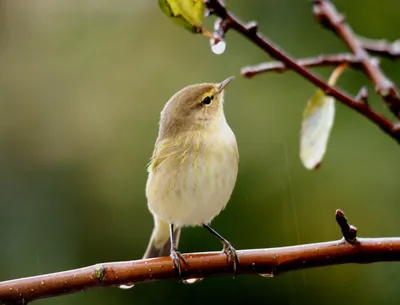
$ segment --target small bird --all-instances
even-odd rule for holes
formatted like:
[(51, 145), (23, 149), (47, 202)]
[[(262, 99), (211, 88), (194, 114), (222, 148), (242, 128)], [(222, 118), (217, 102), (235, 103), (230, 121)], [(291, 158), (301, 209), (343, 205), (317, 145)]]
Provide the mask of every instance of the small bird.
[(148, 203), (148, 207), (154, 218), (154, 229), (148, 246), (143, 258), (157, 257), (170, 255), (176, 269), (181, 277), (181, 260), (186, 264), (186, 260), (177, 249), (181, 228), (188, 226), (202, 226), (218, 238), (223, 245), (223, 250), (227, 255), (228, 261), (232, 262), (234, 272), (239, 261), (235, 250), (227, 240), (210, 227), (210, 223), (226, 206), (231, 196), (237, 179), (239, 154), (235, 136), (228, 124), (225, 117), (223, 108), (224, 100), (224, 90), (234, 77), (230, 77), (220, 83), (206, 83), (191, 85), (182, 89), (171, 97), (162, 110), (160, 119), (158, 136), (152, 157), (148, 167), (148, 178), (146, 186), (146, 195)]

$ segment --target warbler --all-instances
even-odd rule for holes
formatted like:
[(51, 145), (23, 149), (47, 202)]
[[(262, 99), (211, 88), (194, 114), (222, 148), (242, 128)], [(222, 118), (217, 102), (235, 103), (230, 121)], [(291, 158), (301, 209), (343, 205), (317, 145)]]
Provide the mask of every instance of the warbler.
[(146, 186), (146, 195), (149, 209), (154, 218), (154, 230), (143, 258), (149, 258), (170, 255), (175, 267), (181, 276), (181, 260), (187, 264), (186, 260), (177, 249), (181, 228), (189, 226), (203, 226), (220, 240), (229, 262), (233, 262), (234, 272), (239, 261), (235, 250), (227, 240), (210, 227), (210, 223), (226, 206), (231, 196), (237, 179), (239, 155), (235, 136), (227, 122), (223, 111), (224, 97), (224, 90), (234, 77), (230, 77), (220, 83), (204, 83), (187, 86), (172, 96), (166, 104), (161, 112), (158, 135), (151, 160), (148, 166), (148, 178)]

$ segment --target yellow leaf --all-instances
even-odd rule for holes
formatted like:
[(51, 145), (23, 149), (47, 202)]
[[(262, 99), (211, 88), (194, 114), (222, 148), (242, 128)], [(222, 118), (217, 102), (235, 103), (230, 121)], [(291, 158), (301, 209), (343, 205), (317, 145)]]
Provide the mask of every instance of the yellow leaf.
[(205, 5), (203, 0), (159, 0), (159, 5), (161, 9), (172, 21), (181, 26), (192, 32), (197, 33), (203, 33), (204, 30), (201, 25), (204, 19), (205, 9)]

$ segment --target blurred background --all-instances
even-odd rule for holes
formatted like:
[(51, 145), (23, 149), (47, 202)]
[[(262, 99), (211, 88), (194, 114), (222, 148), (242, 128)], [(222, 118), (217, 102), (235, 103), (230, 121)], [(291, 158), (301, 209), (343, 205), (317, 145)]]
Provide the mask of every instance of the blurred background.
[[(137, 259), (143, 256), (154, 222), (147, 209), (144, 191), (147, 175), (146, 168), (157, 134), (159, 113), (170, 96), (186, 85), (202, 82), (218, 82), (231, 75), (237, 76), (226, 92), (226, 116), (237, 137), (241, 159), (237, 184), (228, 208), (213, 221), (213, 226), (238, 249), (281, 246), (338, 239), (342, 236), (333, 216), (337, 208), (344, 209), (350, 221), (358, 227), (360, 235), (373, 237), (400, 236), (398, 217), (400, 212), (399, 145), (357, 113), (338, 103), (336, 119), (326, 156), (320, 169), (311, 173), (302, 166), (299, 156), (299, 130), (303, 109), (315, 88), (293, 72), (282, 74), (269, 73), (247, 81), (238, 74), (242, 66), (270, 60), (268, 56), (237, 33), (231, 32), (227, 35), (227, 50), (221, 55), (212, 54), (207, 38), (192, 34), (175, 25), (162, 14), (156, 0), (58, 0), (0, 0), (0, 280), (4, 280), (81, 267), (101, 262)], [(195, 285), (185, 285), (173, 281), (142, 284), (127, 292), (116, 288), (101, 289), (39, 301), (34, 304), (208, 304), (212, 302), (223, 304), (265, 303), (280, 304), (397, 304), (399, 297), (400, 265), (396, 263), (379, 263), (367, 265), (343, 265), (289, 273), (273, 279), (251, 276), (209, 278)], [(228, 7), (244, 20), (258, 20), (262, 32), (296, 58), (347, 51), (341, 41), (314, 22), (309, 1), (289, 0), (249, 1), (229, 0)], [(358, 34), (376, 38), (398, 39), (400, 1), (354, 1), (338, 0), (334, 2)], [(220, 243), (202, 228), (190, 228), (183, 231), (180, 250), (184, 252), (220, 250)], [(354, 95), (362, 85), (368, 84), (371, 104), (379, 111), (392, 118), (374, 93), (374, 88), (363, 74), (349, 71), (339, 80), (339, 87)], [(394, 81), (400, 84), (399, 64), (383, 60), (383, 68)], [(318, 73), (327, 79), (331, 69), (319, 69)], [(211, 30), (213, 19), (205, 23)]]

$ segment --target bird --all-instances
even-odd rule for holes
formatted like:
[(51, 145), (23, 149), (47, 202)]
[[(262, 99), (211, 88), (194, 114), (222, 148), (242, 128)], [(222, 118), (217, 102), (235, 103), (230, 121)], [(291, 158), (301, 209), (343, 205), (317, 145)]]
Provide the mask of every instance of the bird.
[(154, 146), (154, 150), (147, 169), (148, 175), (146, 186), (146, 196), (149, 210), (154, 217), (154, 228), (143, 259), (170, 255), (174, 265), (180, 276), (182, 271), (181, 261), (187, 265), (186, 260), (178, 250), (178, 246), (181, 229), (185, 227), (203, 226), (222, 243), (224, 252), (227, 256), (228, 262), (233, 264), (233, 269), (235, 273), (239, 261), (236, 251), (230, 243), (210, 226), (210, 222), (225, 208), (231, 196), (235, 186), (238, 172), (239, 156), (236, 138), (234, 133), (228, 124), (224, 112), (224, 90), (234, 77), (232, 76), (219, 83), (203, 83), (186, 86), (171, 97), (165, 105), (160, 116), (158, 136)]

